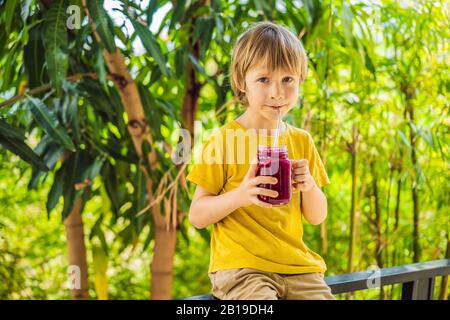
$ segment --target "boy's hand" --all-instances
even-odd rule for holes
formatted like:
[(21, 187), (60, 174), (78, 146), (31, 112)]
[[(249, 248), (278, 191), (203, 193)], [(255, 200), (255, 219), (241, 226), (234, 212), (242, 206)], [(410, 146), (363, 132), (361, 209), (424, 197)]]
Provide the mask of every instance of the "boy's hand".
[(241, 184), (237, 189), (237, 194), (241, 203), (241, 207), (247, 206), (253, 204), (266, 208), (270, 208), (273, 206), (270, 204), (262, 201), (258, 199), (257, 195), (262, 195), (271, 197), (275, 198), (279, 195), (277, 191), (271, 190), (264, 188), (258, 187), (258, 185), (263, 184), (277, 184), (277, 179), (273, 177), (269, 176), (256, 176), (258, 165), (256, 159), (254, 159), (251, 164), (249, 169), (244, 179)]
[(302, 192), (307, 192), (313, 189), (316, 184), (314, 179), (310, 173), (307, 159), (303, 159), (299, 160), (291, 160), (292, 175), (294, 182), (294, 187)]

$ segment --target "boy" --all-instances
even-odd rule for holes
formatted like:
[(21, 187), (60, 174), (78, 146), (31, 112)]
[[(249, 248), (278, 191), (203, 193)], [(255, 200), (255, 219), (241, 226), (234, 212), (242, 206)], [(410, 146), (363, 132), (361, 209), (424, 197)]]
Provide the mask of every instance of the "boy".
[[(327, 214), (327, 200), (320, 188), (330, 183), (322, 162), (309, 133), (282, 122), (279, 130), (278, 143), (287, 146), (292, 166), (293, 189), (291, 201), (286, 205), (277, 206), (261, 201), (258, 195), (277, 197), (277, 191), (259, 187), (263, 184), (275, 184), (277, 179), (269, 176), (257, 176), (256, 149), (257, 145), (273, 145), (275, 134), (266, 134), (277, 129), (278, 117), (286, 115), (297, 103), (299, 86), (305, 79), (307, 72), (307, 58), (301, 43), (294, 34), (282, 26), (267, 22), (256, 24), (239, 37), (234, 47), (230, 69), (232, 89), (241, 103), (246, 107), (245, 113), (218, 130), (203, 147), (202, 160), (210, 156), (214, 161), (195, 163), (187, 179), (197, 185), (189, 213), (189, 220), (197, 229), (213, 225), (209, 274), (212, 284), (212, 294), (219, 299), (251, 299), (255, 300), (284, 299), (335, 299), (324, 280), (325, 264), (322, 258), (304, 245), (302, 218), (314, 225), (322, 224)], [(236, 161), (236, 156), (246, 161)]]

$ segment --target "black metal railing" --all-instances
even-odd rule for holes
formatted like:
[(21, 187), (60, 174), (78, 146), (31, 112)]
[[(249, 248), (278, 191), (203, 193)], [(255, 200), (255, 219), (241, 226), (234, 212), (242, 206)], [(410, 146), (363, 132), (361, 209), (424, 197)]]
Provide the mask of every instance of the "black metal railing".
[[(445, 276), (450, 274), (450, 259), (443, 259), (417, 263), (361, 272), (357, 272), (333, 276), (325, 277), (325, 281), (330, 287), (333, 294), (346, 293), (389, 285), (398, 284), (402, 284), (402, 300), (432, 300), (434, 295), (434, 288), (435, 278), (439, 276)], [(183, 300), (211, 300), (216, 299), (210, 294), (184, 298)]]

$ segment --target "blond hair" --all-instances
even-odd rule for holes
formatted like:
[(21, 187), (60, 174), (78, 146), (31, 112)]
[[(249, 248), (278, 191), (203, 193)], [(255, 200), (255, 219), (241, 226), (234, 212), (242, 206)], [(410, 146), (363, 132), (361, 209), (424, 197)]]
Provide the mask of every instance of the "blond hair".
[(247, 105), (248, 101), (240, 88), (245, 88), (245, 76), (248, 69), (258, 62), (264, 61), (270, 72), (280, 68), (286, 68), (298, 76), (301, 84), (305, 80), (307, 72), (307, 57), (300, 40), (290, 31), (284, 26), (268, 22), (260, 22), (255, 24), (249, 29), (238, 37), (238, 39), (234, 47), (230, 67), (230, 80), (232, 89), (237, 98), (242, 104)]

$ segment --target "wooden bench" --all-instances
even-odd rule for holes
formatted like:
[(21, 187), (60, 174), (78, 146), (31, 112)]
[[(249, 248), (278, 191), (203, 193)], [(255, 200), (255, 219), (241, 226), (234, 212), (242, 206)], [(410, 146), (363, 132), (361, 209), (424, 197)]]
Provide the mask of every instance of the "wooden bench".
[[(402, 284), (402, 300), (433, 300), (435, 278), (439, 276), (450, 275), (450, 259), (442, 259), (417, 263), (361, 272), (357, 272), (333, 276), (325, 277), (325, 281), (330, 287), (333, 294), (346, 293), (389, 285), (396, 284)], [(216, 299), (212, 294), (206, 294), (179, 299), (182, 300), (212, 300)]]

